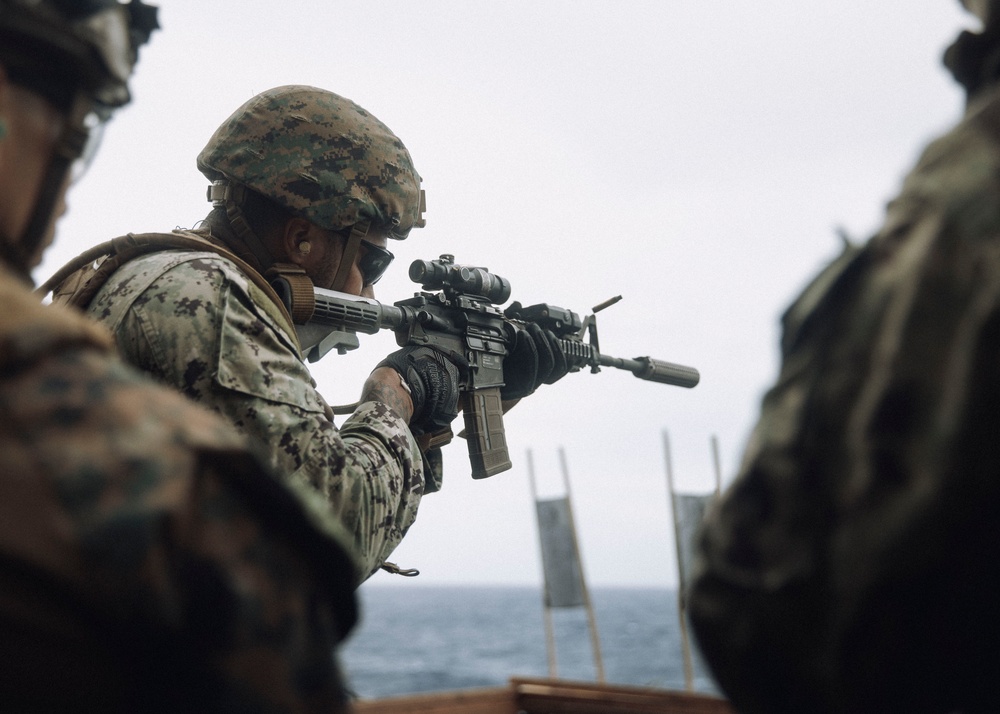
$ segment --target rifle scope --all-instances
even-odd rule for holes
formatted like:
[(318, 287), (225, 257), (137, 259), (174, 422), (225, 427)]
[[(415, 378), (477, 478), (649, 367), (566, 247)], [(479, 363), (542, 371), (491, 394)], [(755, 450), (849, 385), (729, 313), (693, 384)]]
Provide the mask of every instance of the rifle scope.
[(453, 256), (445, 254), (438, 260), (427, 261), (417, 260), (410, 264), (409, 276), (412, 281), (420, 283), (425, 290), (444, 290), (458, 294), (482, 298), (493, 304), (501, 304), (510, 298), (511, 286), (509, 280), (490, 272), (486, 268), (456, 265)]

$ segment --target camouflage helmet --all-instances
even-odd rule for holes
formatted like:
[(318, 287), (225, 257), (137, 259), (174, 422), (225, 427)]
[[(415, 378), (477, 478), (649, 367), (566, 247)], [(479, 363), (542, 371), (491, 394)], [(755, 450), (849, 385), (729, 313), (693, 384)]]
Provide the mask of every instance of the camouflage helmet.
[(127, 83), (137, 58), (138, 47), (147, 41), (153, 29), (157, 29), (156, 8), (135, 0), (126, 5), (116, 0), (0, 0), (0, 62), (13, 81), (41, 94), (62, 110), (67, 110), (78, 91), (85, 91), (93, 101), (109, 109), (122, 106), (130, 100)]
[(26, 225), (19, 236), (0, 235), (0, 257), (25, 276), (40, 259), (60, 194), (69, 177), (77, 178), (89, 163), (99, 145), (104, 126), (114, 110), (130, 101), (128, 82), (138, 55), (138, 49), (157, 27), (157, 9), (138, 0), (124, 4), (116, 0), (0, 0), (0, 64), (9, 81), (42, 97), (64, 114), (67, 120), (51, 154)]
[(212, 181), (226, 180), (244, 185), (321, 228), (338, 231), (366, 222), (390, 230), (390, 237), (404, 239), (411, 228), (424, 226), (420, 178), (404, 145), (384, 124), (356, 103), (328, 91), (308, 86), (281, 86), (258, 94), (238, 109), (217, 130), (197, 158), (198, 169)]

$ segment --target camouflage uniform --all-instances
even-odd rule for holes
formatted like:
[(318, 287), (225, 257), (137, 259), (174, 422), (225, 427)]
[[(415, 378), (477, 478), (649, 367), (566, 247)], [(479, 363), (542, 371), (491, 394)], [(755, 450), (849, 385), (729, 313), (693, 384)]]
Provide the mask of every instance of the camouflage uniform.
[[(233, 196), (248, 188), (287, 212), (325, 230), (349, 234), (344, 251), (351, 256), (372, 226), (385, 230), (390, 238), (404, 239), (413, 227), (423, 226), (420, 178), (404, 145), (385, 125), (357, 104), (326, 90), (290, 84), (262, 92), (242, 105), (218, 128), (196, 160), (199, 168), (213, 183), (209, 198), (226, 219), (225, 232), (198, 231), (205, 239), (232, 252), (242, 264), (212, 252), (163, 251), (132, 259), (114, 272), (89, 304), (89, 313), (111, 329), (126, 360), (226, 417), (264, 451), (276, 472), (323, 495), (351, 534), (363, 573), (371, 574), (387, 559), (414, 520), (425, 485), (424, 461), (408, 425), (383, 403), (362, 403), (339, 431), (300, 354), (297, 339), (286, 312), (259, 288), (270, 268), (280, 268), (242, 213), (242, 200)], [(340, 262), (348, 268), (354, 261), (345, 257)]]
[(0, 708), (5, 712), (326, 712), (343, 710), (344, 692), (332, 653), (356, 620), (354, 590), (358, 577), (338, 526), (312, 493), (299, 493), (269, 475), (249, 454), (243, 438), (221, 420), (170, 390), (162, 389), (113, 356), (113, 336), (77, 313), (43, 305), (29, 290), (29, 275), (49, 239), (71, 177), (84, 168), (106, 122), (130, 97), (127, 83), (141, 47), (157, 27), (156, 7), (117, 0), (0, 0), (0, 179), (0, 335)]
[(995, 610), (1000, 584), (1000, 441), (1000, 90), (995, 82), (971, 103), (964, 119), (954, 130), (929, 146), (889, 207), (884, 227), (863, 247), (851, 247), (813, 281), (783, 317), (782, 368), (778, 382), (768, 393), (737, 479), (707, 519), (701, 542), (701, 563), (690, 594), (691, 616), (702, 648), (724, 690), (742, 712), (995, 712), (1000, 695), (1000, 630)]
[(41, 306), (24, 283), (0, 266), (0, 483), (0, 697), (5, 711), (337, 711), (343, 695), (331, 652), (355, 621), (355, 571), (335, 529), (315, 508), (254, 466), (241, 438), (228, 425), (170, 390), (160, 389), (110, 355), (114, 342), (104, 329), (62, 308)]
[(298, 351), (294, 336), (274, 317), (267, 300), (232, 262), (212, 253), (165, 251), (134, 259), (117, 270), (92, 301), (89, 313), (113, 330), (124, 359), (221, 414), (263, 448), (272, 468), (293, 481), (309, 485), (326, 497), (347, 530), (353, 534), (355, 548), (363, 572), (370, 575), (389, 556), (415, 518), (425, 483), (420, 451), (406, 423), (380, 402), (363, 403), (338, 431)]

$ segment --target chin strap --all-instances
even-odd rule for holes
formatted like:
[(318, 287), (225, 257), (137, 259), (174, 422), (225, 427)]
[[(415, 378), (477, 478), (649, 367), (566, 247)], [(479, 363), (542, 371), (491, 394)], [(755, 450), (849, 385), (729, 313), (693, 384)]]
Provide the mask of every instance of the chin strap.
[(332, 290), (343, 292), (361, 243), (367, 235), (371, 225), (370, 221), (364, 220), (356, 223), (351, 227), (351, 231), (346, 242), (333, 283)]

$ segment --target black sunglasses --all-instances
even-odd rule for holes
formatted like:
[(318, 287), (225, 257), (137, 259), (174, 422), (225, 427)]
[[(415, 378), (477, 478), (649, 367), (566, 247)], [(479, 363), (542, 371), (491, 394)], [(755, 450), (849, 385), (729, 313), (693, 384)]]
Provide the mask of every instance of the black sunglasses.
[(363, 240), (361, 244), (366, 250), (357, 263), (363, 279), (363, 286), (373, 285), (378, 282), (394, 259), (394, 255), (388, 249)]

